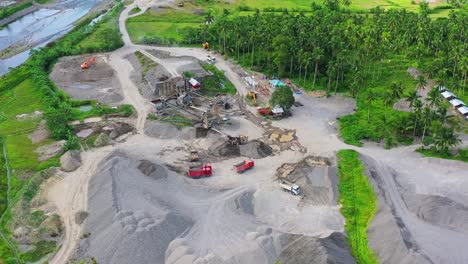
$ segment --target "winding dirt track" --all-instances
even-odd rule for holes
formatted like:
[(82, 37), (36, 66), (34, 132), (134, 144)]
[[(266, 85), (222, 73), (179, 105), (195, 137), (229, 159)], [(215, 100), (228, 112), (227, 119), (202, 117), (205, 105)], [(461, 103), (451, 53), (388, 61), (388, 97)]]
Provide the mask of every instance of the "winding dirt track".
[[(400, 190), (387, 170), (389, 168), (402, 173), (402, 176), (409, 178), (410, 184), (425, 192), (449, 196), (451, 187), (457, 189), (457, 195), (452, 195), (462, 202), (468, 205), (468, 195), (461, 195), (460, 191), (468, 189), (468, 179), (461, 179), (457, 171), (468, 171), (468, 165), (457, 163), (449, 163), (457, 168), (456, 172), (447, 173), (447, 163), (433, 163), (428, 166), (411, 166), (420, 163), (431, 163), (431, 159), (423, 158), (418, 154), (414, 152), (414, 148), (399, 148), (389, 151), (373, 147), (358, 148), (345, 145), (338, 137), (332, 116), (323, 116), (323, 113), (350, 111), (345, 108), (341, 109), (341, 101), (333, 99), (317, 99), (303, 95), (298, 98), (305, 106), (297, 110), (297, 116), (275, 123), (281, 127), (297, 129), (298, 136), (302, 144), (308, 149), (309, 153), (331, 155), (336, 151), (343, 148), (352, 148), (383, 162), (382, 166), (382, 177), (394, 203), (397, 209), (396, 213), (402, 220), (412, 234), (422, 253), (436, 263), (468, 263), (468, 252), (465, 248), (468, 240), (468, 234), (464, 233), (457, 234), (449, 230), (442, 229), (423, 222), (410, 213), (401, 197)], [(72, 255), (80, 240), (81, 226), (75, 223), (75, 213), (87, 210), (88, 185), (89, 179), (95, 172), (97, 166), (106, 155), (115, 148), (111, 146), (83, 153), (82, 166), (75, 172), (67, 174), (65, 178), (54, 186), (49, 193), (49, 198), (56, 203), (65, 224), (65, 237), (62, 246), (50, 263), (66, 263)], [(143, 133), (146, 117), (151, 108), (149, 102), (142, 97), (138, 89), (130, 79), (133, 67), (124, 57), (138, 50), (143, 51), (157, 48), (153, 46), (136, 45), (132, 43), (125, 26), (125, 22), (131, 10), (138, 5), (142, 9), (141, 13), (151, 6), (169, 4), (169, 0), (157, 1), (138, 1), (126, 7), (120, 16), (119, 23), (125, 46), (113, 52), (110, 57), (110, 64), (116, 71), (121, 83), (126, 102), (134, 106), (138, 115), (136, 126), (140, 138), (144, 137)], [(232, 65), (221, 57), (217, 57), (217, 67), (224, 71), (227, 77), (237, 88), (241, 95), (247, 94), (247, 88), (241, 79), (232, 69)], [(157, 47), (158, 50), (167, 51), (174, 56), (191, 56), (204, 61), (207, 54), (203, 49)], [(441, 184), (437, 181), (437, 177), (447, 177)], [(133, 138), (129, 138), (126, 144), (132, 144)], [(435, 180), (432, 185), (428, 185), (426, 181)], [(423, 176), (429, 175), (429, 180)], [(176, 69), (167, 69), (171, 72)]]

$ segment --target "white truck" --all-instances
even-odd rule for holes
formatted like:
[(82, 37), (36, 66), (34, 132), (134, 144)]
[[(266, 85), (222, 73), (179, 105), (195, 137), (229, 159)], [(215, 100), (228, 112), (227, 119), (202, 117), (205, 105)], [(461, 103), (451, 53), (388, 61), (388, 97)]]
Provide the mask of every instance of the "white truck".
[(280, 187), (284, 190), (289, 192), (294, 195), (299, 195), (301, 194), (301, 190), (299, 186), (295, 184), (294, 184), (284, 180), (280, 182)]

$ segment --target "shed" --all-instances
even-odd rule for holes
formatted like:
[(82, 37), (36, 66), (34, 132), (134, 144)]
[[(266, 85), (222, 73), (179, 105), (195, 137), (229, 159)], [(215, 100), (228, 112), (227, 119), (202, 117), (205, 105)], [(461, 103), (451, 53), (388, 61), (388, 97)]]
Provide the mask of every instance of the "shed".
[(455, 95), (452, 93), (448, 91), (444, 91), (446, 92), (442, 92), (441, 94), (445, 99), (450, 100), (455, 98)]
[(464, 102), (460, 100), (455, 98), (456, 99), (451, 99), (453, 100), (449, 101), (451, 105), (455, 107), (455, 108), (459, 108), (460, 107), (465, 106)]
[(457, 110), (463, 115), (467, 117), (468, 117), (468, 107), (464, 106), (461, 107), (457, 109)]
[(287, 85), (283, 82), (279, 80), (270, 80), (269, 82), (272, 86), (276, 87), (281, 86), (285, 86)]
[(190, 86), (195, 89), (197, 89), (201, 87), (201, 85), (196, 79), (192, 78), (189, 81)]

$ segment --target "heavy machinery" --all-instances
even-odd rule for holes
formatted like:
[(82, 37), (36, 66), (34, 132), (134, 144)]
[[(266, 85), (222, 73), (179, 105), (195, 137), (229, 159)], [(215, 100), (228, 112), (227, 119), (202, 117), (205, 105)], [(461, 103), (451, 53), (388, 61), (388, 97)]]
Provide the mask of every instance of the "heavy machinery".
[(96, 59), (95, 57), (91, 57), (82, 64), (81, 63), (81, 67), (80, 65), (81, 69), (87, 69), (89, 68), (91, 63), (95, 63), (94, 64), (96, 63)]
[(177, 5), (179, 6), (177, 7), (184, 7), (184, 1), (180, 1)]
[(249, 92), (247, 96), (249, 96), (247, 97), (251, 99), (255, 107), (256, 105), (257, 107), (257, 93), (254, 91), (249, 91)]
[(193, 178), (209, 177), (212, 176), (212, 168), (211, 164), (207, 163), (208, 164), (204, 164), (200, 167), (196, 168), (189, 168), (187, 175), (188, 177)]
[(247, 170), (252, 169), (254, 166), (255, 165), (253, 160), (244, 160), (244, 161), (238, 164), (234, 165), (234, 170), (238, 173), (243, 173)]
[(195, 162), (199, 161), (199, 158), (198, 151), (191, 151), (190, 154), (190, 162)]
[(301, 194), (301, 190), (299, 186), (290, 182), (284, 180), (280, 182), (280, 187), (285, 191), (289, 192), (294, 195), (299, 195)]
[(202, 46), (205, 50), (209, 50), (209, 46), (210, 47), (208, 42), (204, 42), (203, 44), (202, 42)]

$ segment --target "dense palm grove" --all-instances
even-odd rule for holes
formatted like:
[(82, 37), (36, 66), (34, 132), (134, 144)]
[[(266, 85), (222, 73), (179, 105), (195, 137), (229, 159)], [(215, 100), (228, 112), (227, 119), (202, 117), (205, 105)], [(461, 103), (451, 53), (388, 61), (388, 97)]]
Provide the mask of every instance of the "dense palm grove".
[[(291, 78), (298, 84), (311, 88), (325, 90), (329, 93), (346, 92), (358, 99), (358, 113), (344, 117), (340, 121), (342, 137), (349, 143), (360, 145), (360, 139), (385, 140), (388, 148), (400, 141), (410, 141), (415, 136), (423, 138), (428, 145), (434, 143), (438, 151), (446, 151), (458, 142), (452, 126), (448, 126), (447, 108), (437, 92), (431, 92), (428, 100), (421, 100), (413, 91), (418, 85), (422, 90), (429, 79), (436, 80), (438, 84), (443, 84), (461, 95), (465, 92), (468, 69), (467, 47), (468, 33), (468, 16), (466, 10), (452, 11), (447, 18), (430, 19), (430, 7), (425, 3), (420, 4), (420, 10), (418, 14), (402, 10), (385, 10), (378, 8), (371, 10), (370, 14), (358, 14), (347, 11), (339, 1), (328, 0), (322, 5), (312, 4), (311, 12), (301, 13), (284, 11), (277, 13), (262, 13), (257, 10), (248, 16), (232, 17), (226, 9), (219, 17), (206, 16), (214, 23), (207, 23), (198, 29), (188, 30), (186, 40), (192, 43), (210, 42), (212, 47), (237, 60), (244, 65), (271, 75)], [(385, 89), (380, 89), (382, 76), (393, 74), (385, 65), (387, 60), (406, 61), (424, 70), (425, 74), (421, 74), (411, 87), (406, 87), (399, 81), (384, 83)], [(412, 113), (397, 112), (390, 107), (400, 99), (410, 97)]]

